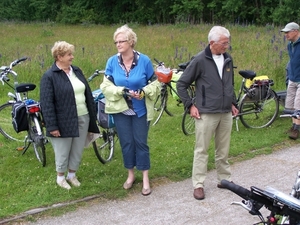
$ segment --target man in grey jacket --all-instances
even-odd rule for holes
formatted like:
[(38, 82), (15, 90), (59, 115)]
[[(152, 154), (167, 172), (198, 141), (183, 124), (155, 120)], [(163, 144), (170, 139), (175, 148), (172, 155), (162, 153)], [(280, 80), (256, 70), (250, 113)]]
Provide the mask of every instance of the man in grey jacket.
[[(207, 173), (208, 153), (207, 153), (211, 139), (214, 135), (215, 145), (215, 163), (217, 172), (218, 188), (224, 188), (219, 182), (223, 179), (231, 181), (231, 173), (230, 166), (228, 162), (228, 156), (230, 145), (230, 141), (232, 125), (232, 115), (238, 115), (238, 110), (236, 107), (236, 100), (234, 90), (234, 83), (233, 62), (231, 57), (226, 51), (230, 44), (230, 32), (224, 27), (218, 26), (214, 26), (210, 31), (208, 35), (209, 44), (205, 49), (194, 56), (189, 65), (177, 82), (177, 87), (178, 93), (186, 108), (189, 108), (191, 117), (195, 118), (196, 140), (193, 164), (192, 179), (194, 190), (194, 198), (200, 200), (204, 199), (204, 182)], [(196, 97), (194, 101), (188, 95), (187, 89), (194, 81), (196, 86)]]

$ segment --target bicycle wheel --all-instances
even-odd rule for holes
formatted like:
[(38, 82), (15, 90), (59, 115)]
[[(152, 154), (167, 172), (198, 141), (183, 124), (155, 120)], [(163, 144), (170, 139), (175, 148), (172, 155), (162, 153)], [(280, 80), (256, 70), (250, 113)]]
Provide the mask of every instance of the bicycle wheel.
[(10, 140), (19, 141), (24, 141), (25, 137), (26, 136), (24, 132), (21, 132), (17, 133), (14, 129), (12, 123), (12, 107), (14, 103), (12, 103), (8, 102), (0, 106), (0, 133), (6, 138)]
[(167, 89), (164, 89), (158, 96), (154, 104), (154, 110), (153, 121), (153, 125), (156, 125), (160, 119), (162, 115), (166, 108), (168, 94), (167, 96)]
[(195, 119), (191, 117), (188, 109), (186, 109), (183, 116), (182, 121), (182, 130), (185, 135), (191, 135), (195, 133)]
[(115, 128), (104, 129), (100, 128), (100, 137), (96, 139), (93, 143), (93, 148), (97, 157), (100, 162), (104, 164), (108, 162), (112, 159), (114, 153), (115, 143), (117, 140), (117, 134), (115, 130)]
[(30, 141), (32, 142), (35, 154), (36, 157), (43, 167), (45, 167), (46, 163), (45, 143), (45, 140), (41, 124), (41, 122), (35, 114), (31, 114), (33, 115), (29, 115), (28, 124), (29, 122), (29, 128), (28, 132), (29, 140)]
[(246, 93), (242, 98), (239, 110), (239, 116), (242, 123), (245, 127), (250, 128), (261, 128), (266, 127), (272, 124), (278, 115), (279, 109), (279, 104), (278, 99), (275, 92), (272, 90), (270, 90), (266, 97), (267, 98), (265, 98), (261, 100), (250, 100)]

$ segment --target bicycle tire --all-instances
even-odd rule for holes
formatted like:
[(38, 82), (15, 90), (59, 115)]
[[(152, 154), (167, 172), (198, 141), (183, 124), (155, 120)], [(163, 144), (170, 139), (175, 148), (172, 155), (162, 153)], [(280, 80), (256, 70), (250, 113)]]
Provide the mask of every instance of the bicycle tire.
[(182, 130), (185, 135), (190, 135), (195, 134), (195, 119), (192, 117), (191, 117), (188, 109), (186, 109), (183, 116), (182, 121)]
[(105, 129), (100, 128), (100, 137), (95, 140), (92, 144), (93, 144), (93, 148), (96, 155), (99, 161), (103, 164), (107, 163), (108, 162), (113, 158), (115, 146), (115, 142), (117, 141), (117, 134), (115, 130), (115, 128), (111, 128)]
[(12, 123), (12, 107), (14, 103), (10, 102), (8, 102), (0, 106), (0, 133), (6, 138), (10, 140), (22, 142), (24, 141), (25, 137), (26, 136), (24, 132), (21, 132), (17, 133), (14, 129)]
[(162, 115), (166, 108), (167, 100), (167, 89), (166, 91), (162, 91), (157, 97), (156, 101), (155, 99), (154, 107), (153, 122), (153, 126), (157, 124), (162, 116)]
[(279, 111), (279, 104), (278, 99), (276, 93), (272, 90), (270, 90), (267, 95), (263, 100), (255, 101), (251, 100), (245, 93), (241, 101), (241, 103), (239, 109), (239, 117), (243, 125), (248, 128), (263, 128), (271, 125), (275, 120), (278, 115)]
[(35, 154), (35, 155), (38, 160), (42, 165), (44, 168), (46, 165), (46, 159), (45, 144), (45, 140), (43, 130), (41, 123), (41, 119), (40, 121), (37, 116), (35, 114), (33, 115), (29, 115), (28, 122), (28, 134), (30, 138), (29, 142), (30, 141), (32, 141), (33, 146)]

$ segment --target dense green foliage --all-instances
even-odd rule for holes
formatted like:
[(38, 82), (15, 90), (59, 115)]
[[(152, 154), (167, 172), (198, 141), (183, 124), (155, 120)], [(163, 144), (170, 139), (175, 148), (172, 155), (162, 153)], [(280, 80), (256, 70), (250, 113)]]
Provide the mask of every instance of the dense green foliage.
[(133, 22), (142, 24), (189, 23), (193, 24), (208, 23), (219, 23), (252, 24), (260, 25), (271, 24), (280, 25), (292, 21), (298, 22), (300, 11), (300, 2), (293, 0), (257, 0), (253, 1), (243, 0), (159, 0), (152, 1), (146, 0), (137, 0), (133, 1), (125, 0), (120, 1), (116, 0), (2, 0), (0, 3), (0, 17), (2, 20), (17, 21), (28, 21), (26, 22), (38, 21), (42, 22), (49, 21), (70, 24), (89, 23), (102, 24), (131, 23)]

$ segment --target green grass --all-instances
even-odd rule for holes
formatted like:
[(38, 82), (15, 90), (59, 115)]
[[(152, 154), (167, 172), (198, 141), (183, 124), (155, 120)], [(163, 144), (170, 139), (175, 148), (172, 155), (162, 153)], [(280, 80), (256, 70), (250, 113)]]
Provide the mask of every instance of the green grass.
[[(128, 195), (128, 191), (123, 190), (122, 185), (126, 178), (127, 172), (123, 167), (120, 147), (117, 146), (113, 161), (103, 166), (97, 159), (93, 151), (92, 147), (85, 149), (81, 166), (77, 174), (83, 185), (79, 188), (73, 188), (67, 192), (55, 184), (56, 177), (53, 151), (50, 144), (46, 145), (47, 165), (43, 169), (34, 156), (32, 147), (23, 155), (14, 149), (20, 144), (0, 137), (0, 167), (1, 171), (0, 182), (0, 219), (7, 218), (37, 207), (45, 207), (62, 202), (67, 202), (93, 195), (99, 195), (101, 201), (108, 199), (124, 198)], [(80, 66), (88, 78), (95, 69), (103, 69), (108, 57), (116, 53), (112, 38), (114, 31), (120, 25), (108, 26), (67, 26), (52, 24), (24, 24), (0, 23), (0, 33), (1, 37), (0, 50), (0, 65), (7, 65), (12, 61), (23, 56), (28, 56), (29, 60), (14, 68), (19, 74), (19, 82), (32, 82), (38, 84), (41, 76), (53, 62), (50, 51), (52, 44), (58, 40), (65, 40), (75, 45), (76, 49), (74, 64)], [(191, 177), (194, 141), (194, 136), (184, 136), (181, 130), (181, 116), (182, 108), (176, 106), (175, 102), (170, 100), (169, 105), (170, 111), (175, 113), (174, 118), (164, 114), (158, 124), (150, 128), (149, 141), (151, 156), (151, 164), (150, 177), (152, 186), (160, 185), (165, 180), (178, 181)], [(258, 75), (267, 75), (275, 81), (274, 90), (281, 90), (285, 88), (285, 66), (288, 60), (286, 49), (286, 44), (279, 28), (265, 27), (244, 27), (227, 25), (232, 35), (230, 52), (234, 58), (234, 63), (239, 69), (251, 69), (256, 71)], [(207, 35), (211, 25), (207, 24), (195, 26), (179, 25), (168, 25), (140, 26), (136, 24), (130, 24), (138, 36), (138, 43), (135, 49), (146, 54), (152, 59), (156, 58), (163, 61), (169, 66), (173, 68), (179, 63), (188, 61), (192, 55), (203, 49), (207, 42)], [(252, 158), (261, 154), (269, 154), (276, 150), (298, 144), (298, 141), (290, 141), (284, 133), (290, 126), (290, 120), (285, 118), (278, 118), (270, 127), (263, 129), (247, 129), (240, 124), (238, 132), (233, 124), (230, 154), (230, 163)], [(141, 173), (137, 173), (137, 184), (129, 193), (140, 191), (142, 187), (142, 178)], [(0, 93), (0, 102), (4, 103), (7, 99), (6, 94), (10, 89), (6, 86), (1, 86)], [(209, 151), (209, 170), (214, 168), (213, 141)], [(91, 83), (92, 89), (98, 88), (102, 79)], [(30, 96), (38, 99), (39, 86)], [(236, 88), (240, 83), (241, 77), (236, 74)], [(76, 206), (64, 208), (66, 210), (75, 210)], [(50, 214), (55, 216), (58, 212), (53, 210)], [(35, 220), (29, 216), (27, 220)]]

